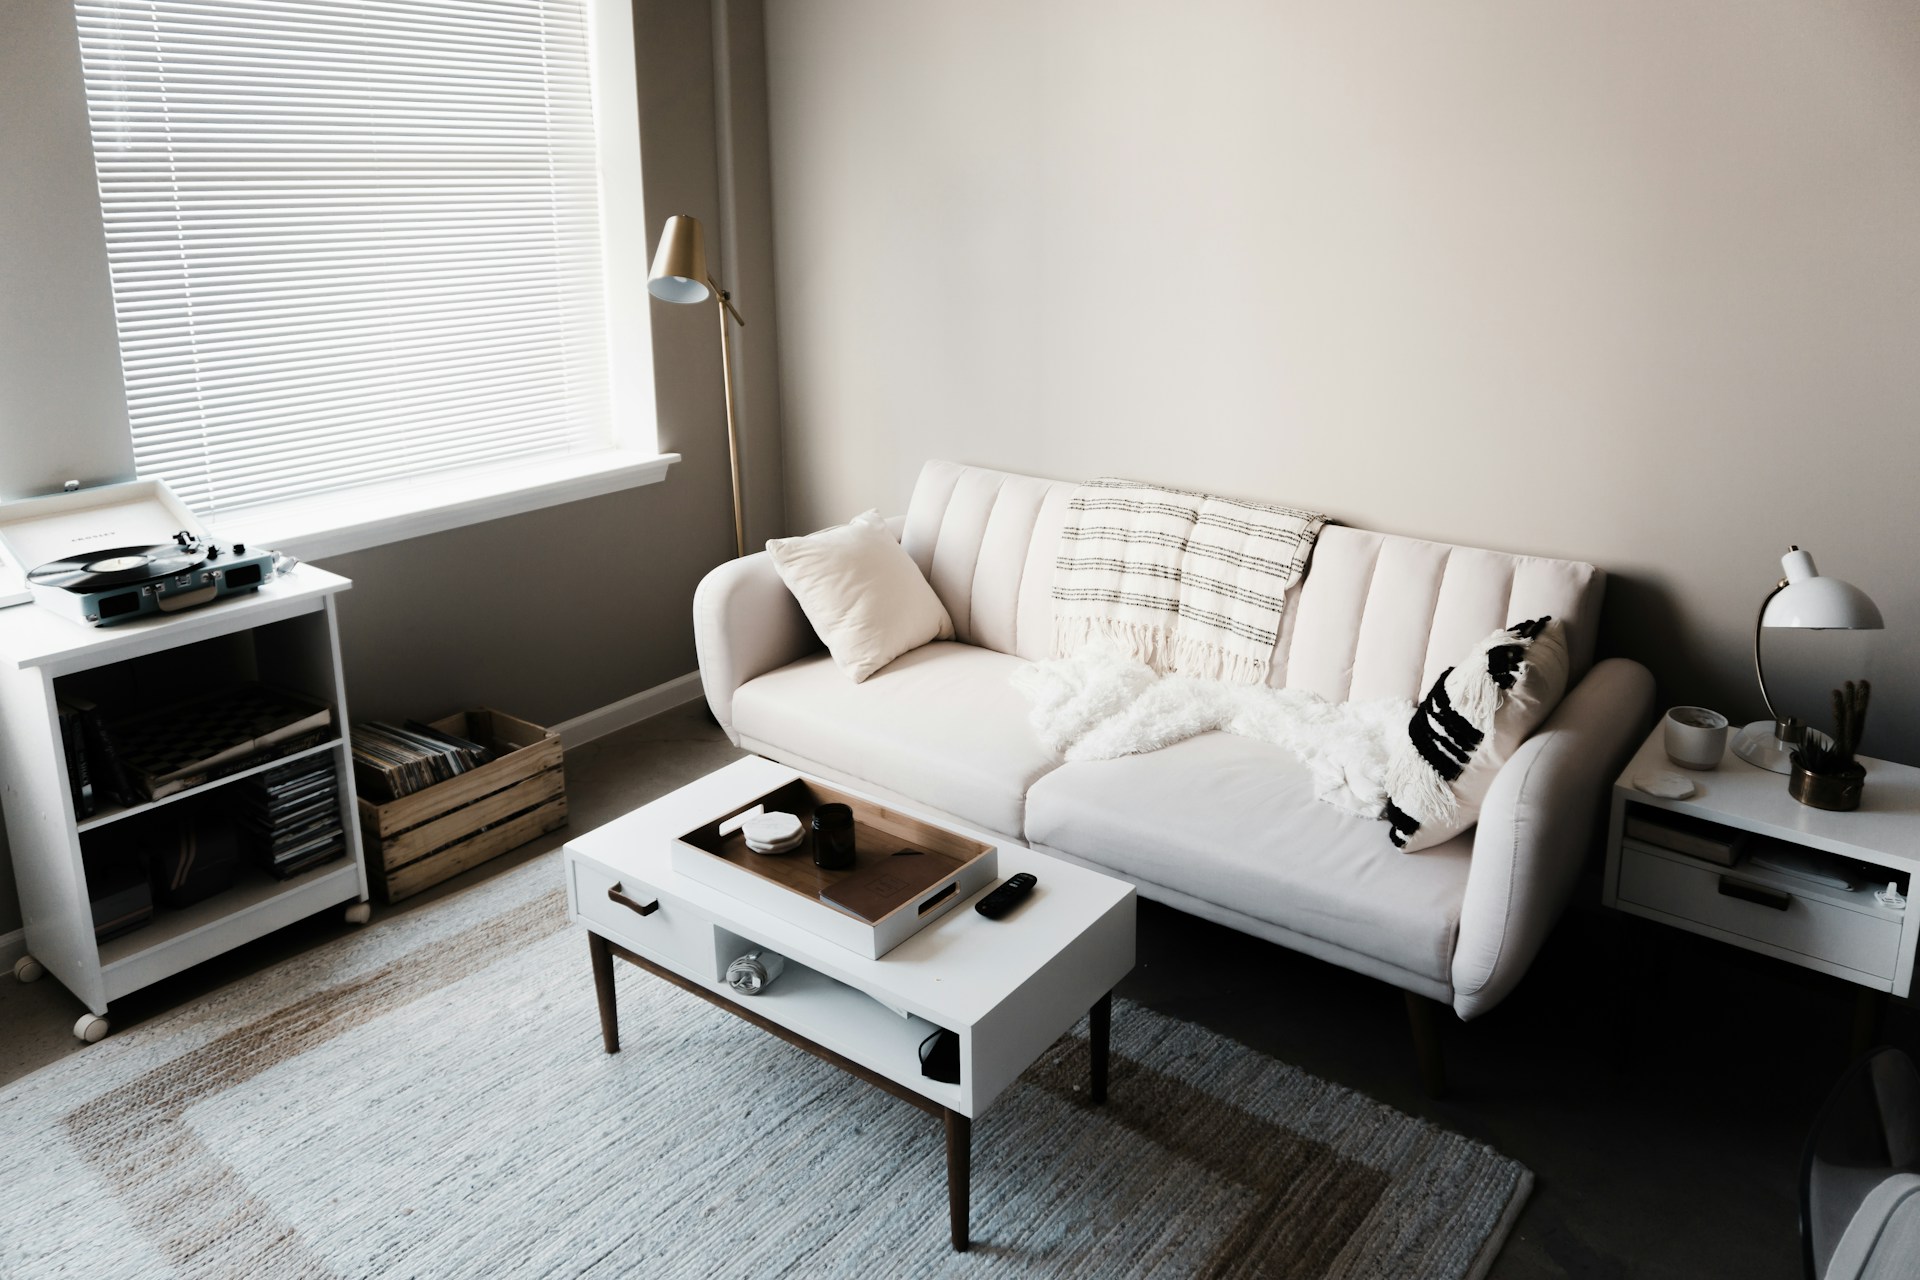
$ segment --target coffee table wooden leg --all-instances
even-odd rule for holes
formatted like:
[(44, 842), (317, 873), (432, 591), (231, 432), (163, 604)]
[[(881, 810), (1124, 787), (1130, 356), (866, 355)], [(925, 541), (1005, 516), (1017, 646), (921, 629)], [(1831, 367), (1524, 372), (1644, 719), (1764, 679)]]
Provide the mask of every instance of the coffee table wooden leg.
[(604, 1047), (607, 1054), (617, 1053), (620, 1049), (612, 956), (607, 940), (589, 929), (588, 940)]
[(1111, 1019), (1112, 997), (1110, 993), (1098, 1001), (1089, 1012), (1090, 1074), (1090, 1096), (1094, 1105), (1106, 1102)]
[(971, 1122), (968, 1117), (949, 1109), (944, 1112), (949, 1189), (951, 1240), (954, 1251), (964, 1252), (969, 1250), (970, 1154)]

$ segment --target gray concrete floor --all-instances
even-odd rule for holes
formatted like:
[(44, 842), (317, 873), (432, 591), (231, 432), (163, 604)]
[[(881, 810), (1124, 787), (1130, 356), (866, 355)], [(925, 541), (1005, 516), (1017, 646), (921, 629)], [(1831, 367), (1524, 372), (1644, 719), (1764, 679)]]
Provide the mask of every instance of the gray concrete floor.
[[(1599, 908), (1597, 869), (1518, 992), (1485, 1018), (1444, 1029), (1450, 1092), (1437, 1101), (1420, 1094), (1400, 993), (1381, 984), (1148, 902), (1141, 905), (1138, 967), (1119, 991), (1142, 1005), (1214, 1029), (1320, 1076), (1494, 1146), (1535, 1171), (1536, 1188), (1493, 1274), (1501, 1280), (1559, 1277), (1797, 1277), (1796, 1188), (1800, 1144), (1818, 1104), (1847, 1061), (1855, 993), (1839, 982)], [(570, 826), (393, 908), (376, 904), (371, 926), (512, 867), (738, 756), (695, 703), (569, 752)], [(346, 931), (329, 911), (115, 1003), (111, 1017), (118, 1033)], [(54, 980), (25, 985), (0, 977), (0, 1086), (84, 1047), (69, 1032), (82, 1007)], [(1896, 1000), (1881, 1023), (1881, 1037), (1920, 1056), (1920, 1020), (1910, 1004)]]

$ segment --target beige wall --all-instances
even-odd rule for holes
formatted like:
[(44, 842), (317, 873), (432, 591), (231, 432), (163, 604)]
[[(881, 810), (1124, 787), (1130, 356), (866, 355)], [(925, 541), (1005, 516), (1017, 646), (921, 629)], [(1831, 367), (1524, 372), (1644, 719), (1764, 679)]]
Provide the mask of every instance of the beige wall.
[[(331, 559), (324, 564), (356, 582), (340, 602), (349, 705), (357, 716), (431, 716), (468, 705), (488, 704), (546, 724), (580, 715), (694, 670), (690, 599), (699, 576), (734, 550), (718, 344), (711, 308), (656, 305), (651, 318), (661, 449), (685, 455), (662, 483)], [(80, 89), (71, 0), (14, 0), (0, 16), (0, 163), (11, 178), (0, 211), (0, 496), (50, 491), (69, 475), (98, 480), (127, 478), (131, 469), (105, 261)], [(763, 538), (783, 525), (766, 219), (765, 115), (758, 0), (636, 0), (648, 245), (668, 212), (691, 212), (719, 229), (708, 250), (753, 320), (735, 347), (748, 448), (760, 469), (750, 490), (750, 524)], [(714, 36), (726, 29), (725, 78), (748, 88), (729, 92), (730, 216), (723, 216), (716, 139), (718, 107)], [(20, 925), (10, 865), (0, 840), (0, 936)], [(725, 255), (737, 240), (743, 245), (737, 271)], [(748, 231), (729, 234), (734, 204)]]
[(1652, 665), (1669, 700), (1702, 700), (1743, 717), (1760, 711), (1747, 660), (1752, 615), (1790, 541), (1879, 599), (1891, 628), (1878, 636), (1784, 635), (1777, 650), (1799, 704), (1869, 661), (1880, 684), (1867, 747), (1920, 764), (1916, 486), (1920, 465), (1920, 13), (1910, 0), (1650, 0), (1564, 6), (1504, 0), (1459, 3), (983, 0), (814, 0), (770, 8), (768, 41), (789, 516), (797, 529), (833, 523), (870, 504), (902, 508), (921, 460), (933, 455), (1067, 478), (1110, 472), (1315, 506), (1362, 527), (1590, 560), (1612, 572), (1607, 643)]

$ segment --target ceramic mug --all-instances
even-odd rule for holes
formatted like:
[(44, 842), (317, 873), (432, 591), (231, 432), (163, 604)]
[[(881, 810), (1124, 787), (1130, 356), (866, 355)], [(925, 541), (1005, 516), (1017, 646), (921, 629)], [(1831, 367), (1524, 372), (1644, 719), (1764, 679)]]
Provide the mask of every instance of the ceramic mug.
[(1682, 706), (1670, 709), (1663, 718), (1665, 752), (1673, 763), (1693, 770), (1713, 770), (1720, 764), (1725, 748), (1729, 723), (1724, 715), (1703, 707)]

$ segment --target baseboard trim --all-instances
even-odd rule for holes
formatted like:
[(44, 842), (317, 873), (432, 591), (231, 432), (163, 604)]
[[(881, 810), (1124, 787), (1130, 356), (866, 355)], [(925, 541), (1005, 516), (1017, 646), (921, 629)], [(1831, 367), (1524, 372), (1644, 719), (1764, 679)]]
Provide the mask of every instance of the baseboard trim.
[(26, 953), (24, 928), (0, 934), (0, 972), (10, 973), (14, 964), (20, 956)]
[(696, 700), (703, 692), (698, 671), (694, 671), (551, 727), (560, 734), (564, 749), (582, 745), (675, 707)]

